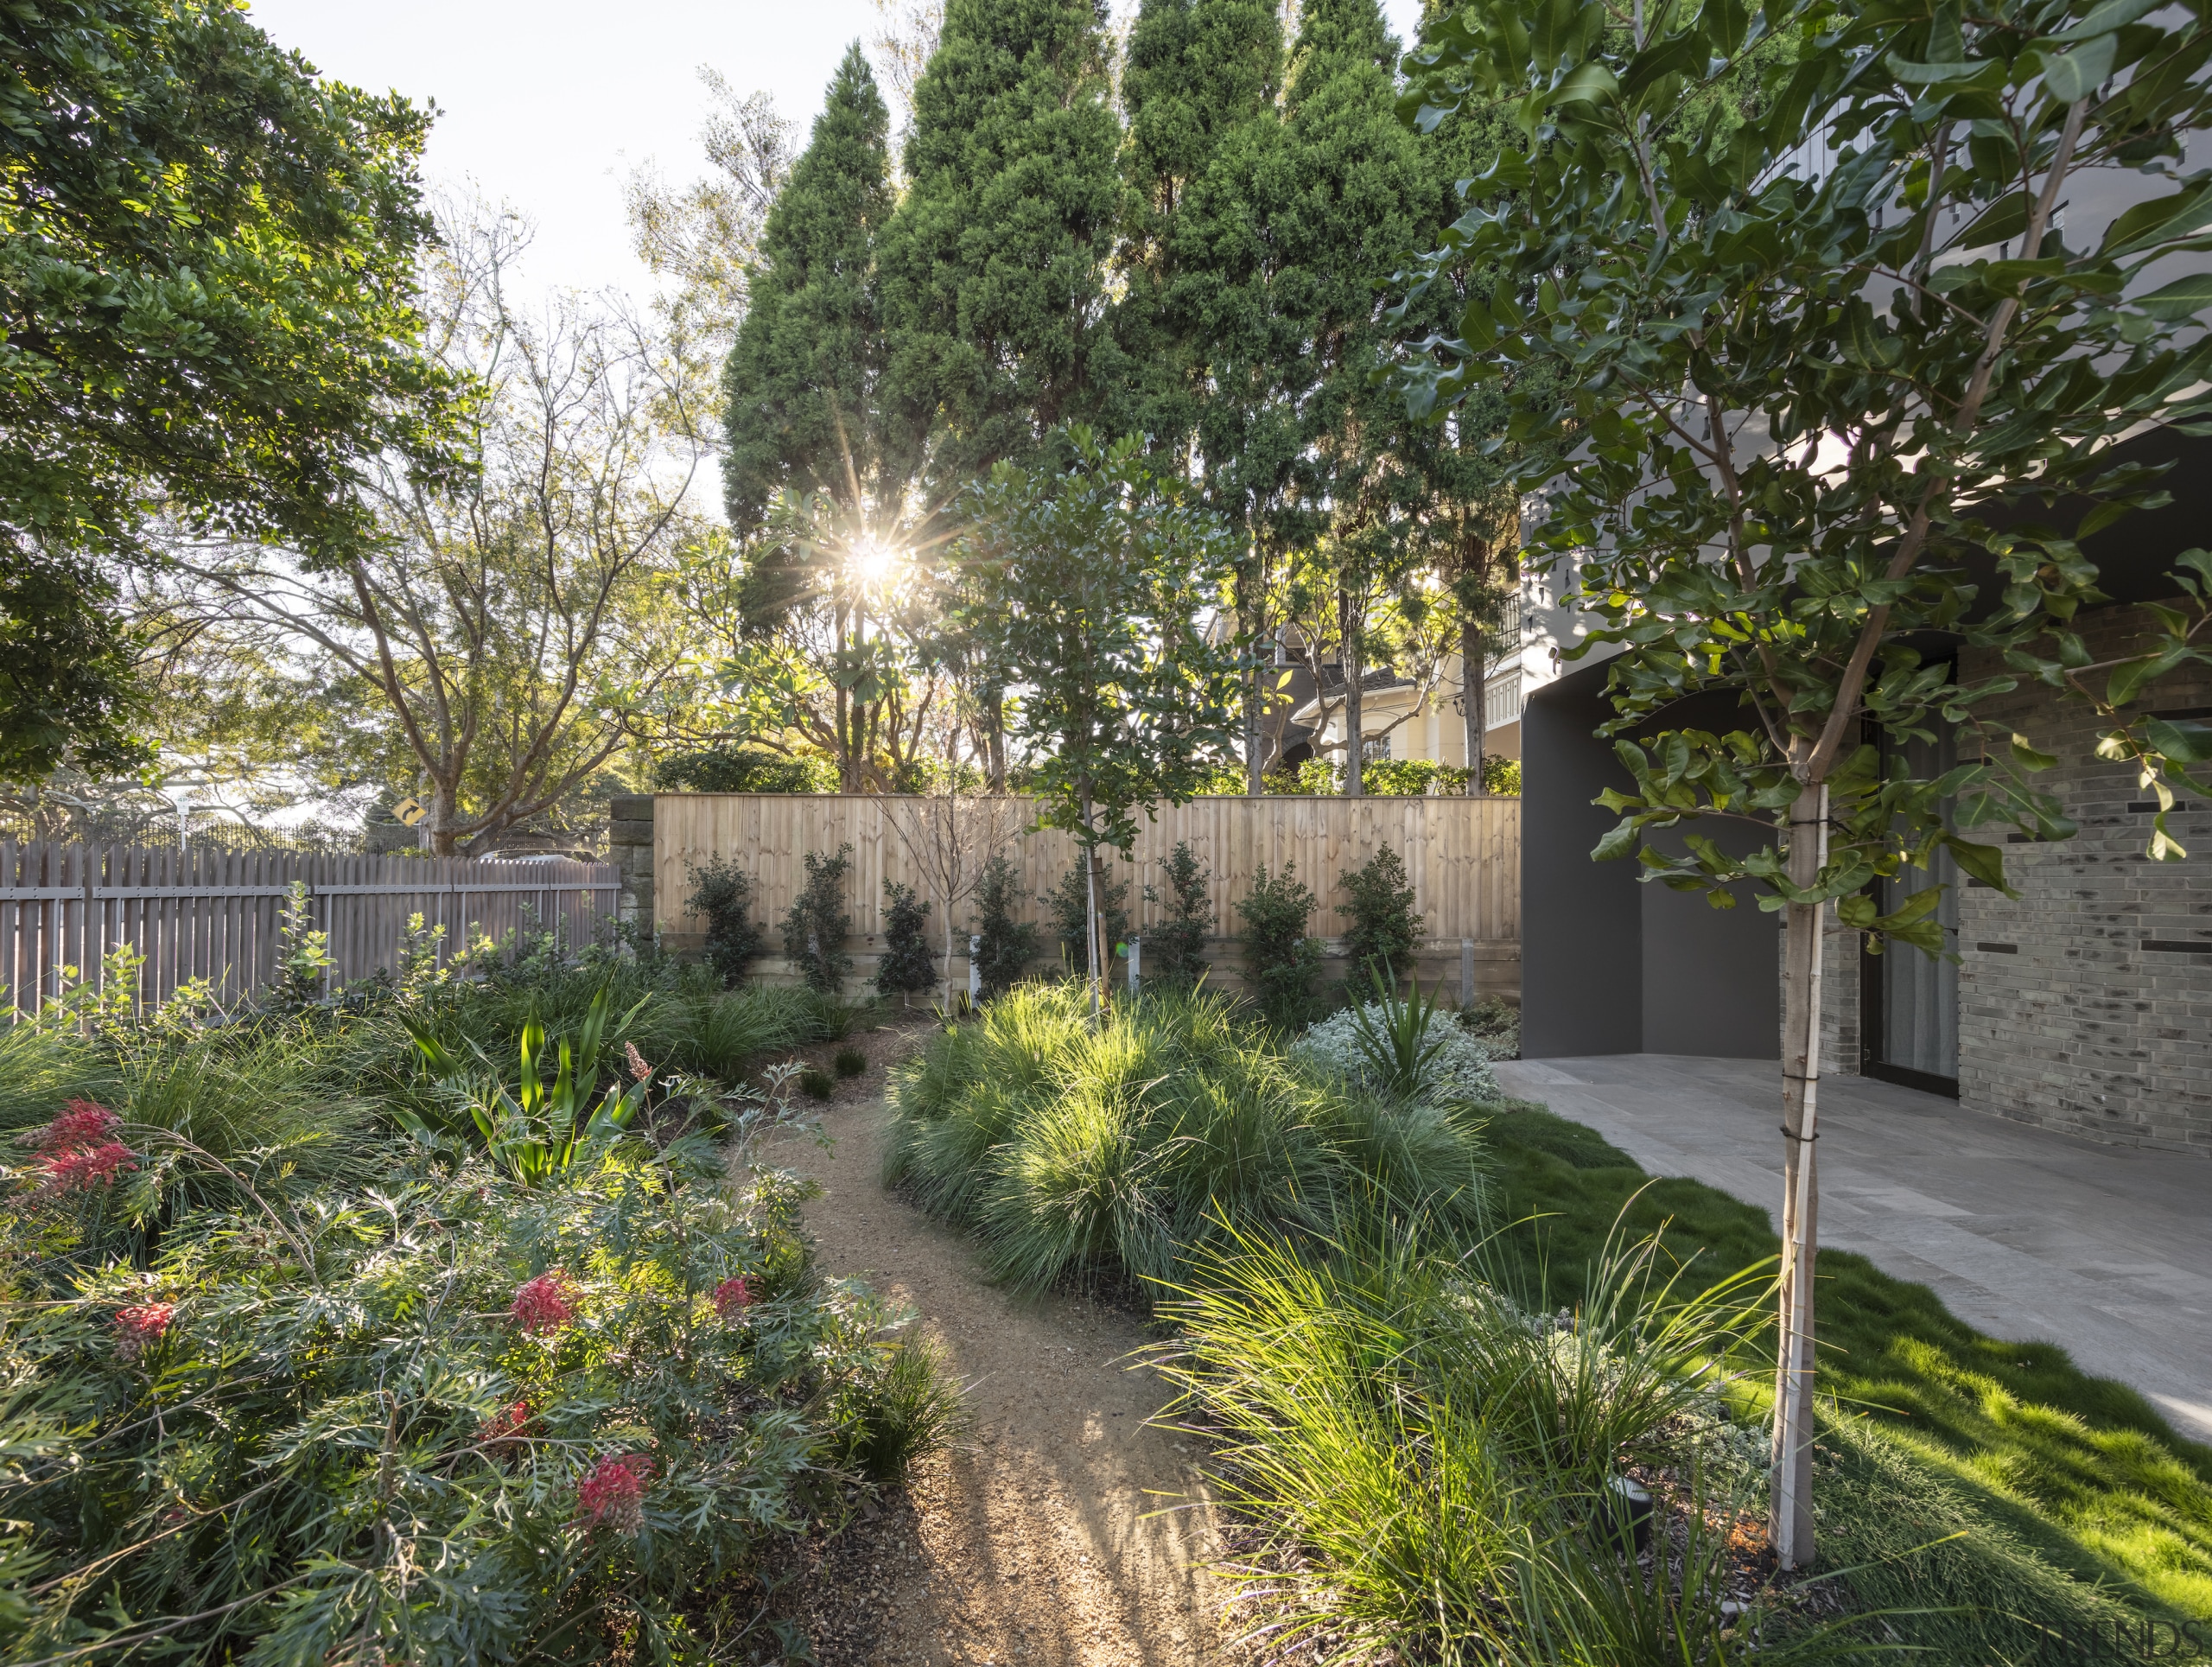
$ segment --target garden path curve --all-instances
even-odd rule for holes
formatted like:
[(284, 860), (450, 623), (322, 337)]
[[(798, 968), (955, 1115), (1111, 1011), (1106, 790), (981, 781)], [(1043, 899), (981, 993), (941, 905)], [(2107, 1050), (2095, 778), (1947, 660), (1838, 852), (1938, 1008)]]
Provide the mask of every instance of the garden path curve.
[(1148, 1339), (1133, 1315), (1066, 1295), (1026, 1301), (989, 1284), (970, 1244), (884, 1191), (879, 1180), (887, 1111), (880, 1098), (882, 1062), (911, 1038), (880, 1030), (864, 1039), (870, 1068), (823, 1112), (832, 1148), (787, 1142), (770, 1160), (819, 1179), (825, 1191), (805, 1212), (824, 1275), (863, 1277), (887, 1297), (919, 1313), (923, 1328), (943, 1345), (966, 1392), (972, 1428), (955, 1452), (924, 1465), (912, 1489), (912, 1527), (879, 1536), (865, 1600), (878, 1611), (872, 1641), (849, 1662), (831, 1638), (818, 1639), (824, 1667), (906, 1664), (950, 1667), (1208, 1667), (1224, 1659), (1217, 1610), (1224, 1588), (1201, 1565), (1215, 1550), (1211, 1514), (1198, 1497), (1198, 1444), (1149, 1422), (1168, 1399), (1166, 1386), (1129, 1358)]

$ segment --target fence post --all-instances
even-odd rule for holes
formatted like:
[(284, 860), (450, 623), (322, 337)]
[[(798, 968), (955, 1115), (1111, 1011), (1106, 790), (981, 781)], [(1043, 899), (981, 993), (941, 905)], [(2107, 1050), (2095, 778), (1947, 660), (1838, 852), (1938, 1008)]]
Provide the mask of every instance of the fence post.
[(980, 934), (971, 934), (969, 939), (969, 967), (968, 990), (971, 1005), (979, 1001), (982, 991), (982, 977), (978, 960), (981, 941)]
[(1474, 968), (1474, 946), (1472, 938), (1463, 938), (1461, 941), (1460, 971), (1460, 1007), (1463, 1011), (1471, 1009), (1474, 1004), (1475, 972)]
[(1133, 997), (1138, 994), (1140, 981), (1141, 938), (1133, 935), (1128, 941), (1128, 991)]

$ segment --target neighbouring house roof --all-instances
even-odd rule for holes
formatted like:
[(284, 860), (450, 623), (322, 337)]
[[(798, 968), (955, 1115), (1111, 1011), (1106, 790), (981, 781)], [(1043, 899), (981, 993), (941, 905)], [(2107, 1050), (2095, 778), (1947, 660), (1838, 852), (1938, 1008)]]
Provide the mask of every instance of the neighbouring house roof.
[[(1340, 698), (1344, 691), (1346, 681), (1339, 666), (1325, 665), (1321, 669), (1317, 694), (1302, 703), (1293, 714), (1294, 721), (1306, 724), (1318, 720), (1323, 701)], [(1363, 693), (1370, 695), (1402, 690), (1418, 691), (1414, 681), (1385, 666), (1363, 673), (1359, 681)]]

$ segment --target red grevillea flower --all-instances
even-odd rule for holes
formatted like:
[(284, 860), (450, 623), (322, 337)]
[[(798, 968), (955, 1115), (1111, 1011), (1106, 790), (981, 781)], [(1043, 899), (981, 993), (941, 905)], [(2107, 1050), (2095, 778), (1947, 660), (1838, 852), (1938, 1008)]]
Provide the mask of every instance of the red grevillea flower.
[(742, 1319), (743, 1312), (759, 1299), (748, 1276), (740, 1276), (723, 1282), (715, 1288), (712, 1298), (718, 1316), (727, 1322)]
[(36, 1140), (41, 1151), (52, 1154), (89, 1148), (109, 1142), (112, 1131), (120, 1126), (120, 1118), (108, 1109), (80, 1098), (67, 1102), (64, 1110), (39, 1132)]
[(643, 1505), (645, 1486), (653, 1473), (653, 1461), (644, 1454), (627, 1454), (601, 1460), (583, 1479), (578, 1488), (579, 1520), (588, 1525), (606, 1525), (625, 1533), (639, 1533), (644, 1527)]
[(558, 1332), (575, 1320), (574, 1292), (563, 1269), (556, 1268), (524, 1283), (516, 1293), (510, 1313), (527, 1333), (535, 1335)]
[(531, 1421), (533, 1410), (526, 1398), (500, 1409), (482, 1422), (479, 1438), (486, 1447), (495, 1454), (503, 1453), (520, 1444), (518, 1439)]
[(125, 1361), (135, 1361), (164, 1334), (175, 1313), (175, 1304), (151, 1303), (121, 1308), (113, 1318), (118, 1333), (117, 1352)]
[(41, 1191), (59, 1194), (111, 1186), (120, 1174), (137, 1169), (135, 1155), (120, 1142), (107, 1139), (96, 1144), (53, 1152), (44, 1161)]

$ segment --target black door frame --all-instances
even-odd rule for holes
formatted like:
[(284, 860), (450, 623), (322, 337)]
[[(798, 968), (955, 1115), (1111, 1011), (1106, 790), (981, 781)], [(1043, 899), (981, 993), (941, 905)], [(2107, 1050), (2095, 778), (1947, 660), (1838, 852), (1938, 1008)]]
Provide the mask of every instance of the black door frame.
[[(1946, 1077), (1889, 1063), (1881, 1058), (1885, 1036), (1885, 964), (1902, 949), (1897, 945), (1878, 955), (1867, 949), (1867, 936), (1860, 932), (1859, 971), (1860, 1057), (1860, 1075), (1956, 1100), (1961, 1096), (1957, 1077)], [(1888, 737), (1871, 719), (1866, 721), (1862, 732), (1866, 741), (1883, 748), (1886, 758)], [(1867, 894), (1879, 904), (1879, 879), (1870, 882)], [(1964, 884), (1963, 875), (1956, 883)]]

